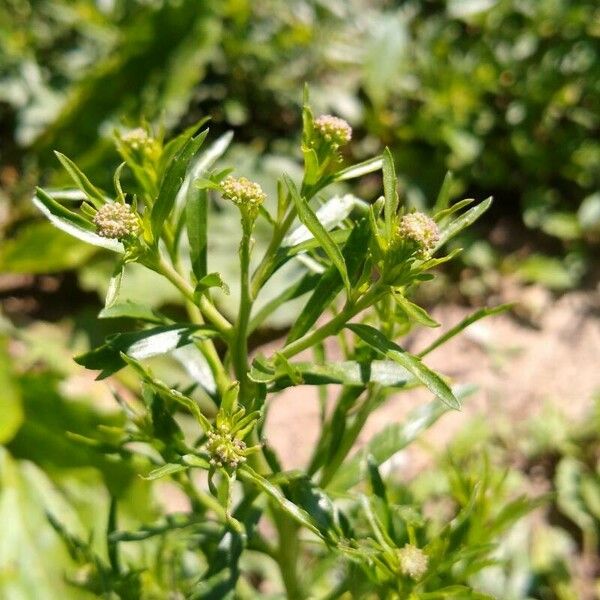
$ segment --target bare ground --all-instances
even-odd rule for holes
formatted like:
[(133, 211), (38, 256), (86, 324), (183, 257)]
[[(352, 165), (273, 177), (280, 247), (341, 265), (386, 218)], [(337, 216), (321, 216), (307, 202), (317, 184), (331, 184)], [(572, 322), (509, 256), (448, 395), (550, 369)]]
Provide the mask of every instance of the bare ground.
[[(600, 294), (596, 292), (573, 292), (556, 299), (533, 288), (519, 292), (523, 302), (517, 312), (521, 317), (507, 312), (476, 323), (446, 345), (435, 350), (427, 359), (428, 365), (451, 378), (454, 383), (472, 383), (478, 385), (478, 391), (468, 399), (461, 411), (447, 414), (427, 433), (426, 440), (439, 448), (446, 444), (457, 430), (467, 425), (473, 415), (493, 420), (498, 416), (515, 423), (538, 416), (548, 403), (556, 405), (569, 417), (576, 418), (584, 415), (594, 394), (600, 392)], [(318, 435), (319, 411), (315, 390), (307, 385), (287, 391), (273, 401), (267, 428), (267, 437), (280, 454), (286, 467), (293, 468), (305, 465)], [(371, 416), (359, 440), (359, 446), (388, 423), (402, 420), (409, 410), (429, 398), (422, 390), (398, 394)], [(456, 305), (442, 305), (432, 311), (443, 329), (453, 326), (472, 311), (468, 308)], [(439, 335), (440, 329), (419, 331), (408, 340), (409, 349), (418, 351)], [(412, 447), (402, 464), (411, 466), (404, 475), (414, 473), (427, 459), (418, 447)]]

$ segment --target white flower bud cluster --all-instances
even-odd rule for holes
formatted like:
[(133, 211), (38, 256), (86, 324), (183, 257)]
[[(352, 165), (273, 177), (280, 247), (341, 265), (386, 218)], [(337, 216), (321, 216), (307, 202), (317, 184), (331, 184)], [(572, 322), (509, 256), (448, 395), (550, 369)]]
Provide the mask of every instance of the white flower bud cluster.
[(242, 463), (246, 461), (245, 452), (247, 448), (246, 444), (241, 440), (224, 431), (217, 430), (206, 433), (208, 440), (205, 447), (210, 457), (209, 463), (217, 467), (224, 467), (236, 468)]
[(397, 554), (400, 566), (400, 570), (403, 575), (410, 577), (415, 580), (421, 579), (427, 570), (429, 560), (427, 556), (422, 550), (411, 544), (406, 544), (405, 546), (397, 551)]
[(237, 178), (229, 176), (222, 181), (221, 188), (223, 197), (231, 201), (235, 204), (246, 214), (253, 218), (257, 217), (259, 208), (265, 201), (266, 195), (259, 184), (244, 177)]
[(121, 140), (128, 145), (131, 150), (136, 151), (142, 151), (150, 149), (154, 146), (155, 140), (150, 136), (146, 130), (140, 127), (137, 127), (121, 134)]
[(103, 237), (115, 239), (122, 239), (132, 234), (136, 234), (139, 230), (139, 218), (133, 211), (129, 205), (118, 202), (108, 202), (99, 209), (94, 217), (93, 221), (96, 226), (98, 234)]
[(325, 140), (328, 144), (337, 149), (339, 147), (348, 143), (352, 137), (352, 129), (348, 123), (343, 119), (330, 115), (321, 115), (314, 122), (314, 127), (319, 136)]
[(425, 257), (430, 255), (439, 240), (439, 230), (435, 221), (423, 213), (419, 212), (415, 212), (404, 215), (400, 221), (397, 230), (398, 237), (403, 240), (408, 240), (416, 244), (421, 255)]

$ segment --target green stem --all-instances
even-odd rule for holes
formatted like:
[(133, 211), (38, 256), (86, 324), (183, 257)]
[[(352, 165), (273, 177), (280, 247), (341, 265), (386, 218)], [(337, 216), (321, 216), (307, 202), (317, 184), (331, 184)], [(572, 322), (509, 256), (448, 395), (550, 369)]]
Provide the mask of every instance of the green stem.
[[(186, 308), (193, 323), (200, 324), (204, 323), (203, 310), (194, 303), (194, 292), (192, 287), (162, 256), (157, 263), (157, 270), (167, 278), (183, 295), (186, 301)], [(227, 390), (231, 383), (226, 371), (213, 343), (211, 340), (203, 340), (198, 342), (198, 346), (205, 357), (213, 373), (218, 390), (221, 396)], [(213, 307), (218, 316), (216, 321), (209, 319), (222, 334), (228, 340), (232, 327), (217, 310)], [(218, 322), (222, 328), (217, 327)], [(203, 296), (202, 300), (207, 300)]]
[(240, 281), (240, 301), (237, 321), (232, 340), (231, 351), (233, 366), (240, 385), (239, 397), (243, 405), (247, 403), (248, 383), (247, 373), (248, 369), (248, 351), (247, 340), (248, 328), (252, 306), (252, 301), (250, 289), (249, 270), (252, 225), (248, 222), (243, 222), (243, 233), (239, 251), (241, 272)]
[[(191, 284), (187, 281), (161, 256), (156, 266), (156, 270), (167, 278), (184, 296), (190, 302), (195, 303), (194, 293), (194, 289)], [(225, 339), (229, 338), (232, 330), (232, 326), (229, 322), (205, 296), (201, 296), (199, 304), (199, 307), (205, 319), (214, 326)]]
[(303, 600), (306, 596), (297, 571), (298, 556), (300, 551), (300, 543), (298, 535), (299, 526), (290, 518), (281, 512), (273, 511), (273, 517), (278, 533), (279, 544), (278, 542), (277, 560), (288, 600)]
[(282, 349), (280, 354), (289, 359), (302, 351), (315, 345), (330, 336), (338, 333), (348, 321), (359, 313), (379, 300), (385, 292), (381, 288), (376, 282), (373, 287), (357, 302), (346, 305), (342, 311), (332, 319), (319, 328), (294, 341)]

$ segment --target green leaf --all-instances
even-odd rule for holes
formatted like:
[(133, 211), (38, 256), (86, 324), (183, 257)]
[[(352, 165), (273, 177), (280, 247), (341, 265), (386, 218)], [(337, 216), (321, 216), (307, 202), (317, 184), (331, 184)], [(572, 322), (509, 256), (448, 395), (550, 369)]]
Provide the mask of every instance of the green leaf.
[(345, 326), (358, 335), (364, 342), (390, 359), (397, 362), (404, 367), (419, 380), (433, 393), (448, 406), (455, 409), (460, 409), (460, 404), (449, 387), (440, 376), (423, 364), (419, 358), (409, 353), (398, 345), (386, 338), (383, 334), (373, 327), (362, 324), (349, 324)]
[[(352, 387), (363, 387), (371, 383), (376, 383), (389, 387), (405, 387), (417, 382), (410, 372), (393, 360), (363, 362), (348, 361), (320, 364), (305, 362), (290, 363), (291, 367), (301, 376), (303, 384), (308, 385), (340, 384)], [(278, 391), (294, 384), (287, 371), (283, 367), (271, 368), (259, 360), (255, 360), (249, 373), (249, 378), (258, 383), (269, 383), (270, 391)]]
[(448, 171), (445, 176), (433, 208), (433, 214), (435, 214), (445, 210), (448, 208), (451, 198), (452, 184), (453, 186), (454, 180), (453, 175), (451, 171)]
[(188, 468), (184, 465), (176, 463), (168, 463), (153, 470), (145, 476), (142, 476), (143, 479), (148, 480), (154, 480), (177, 473), (184, 471)]
[(250, 334), (258, 327), (278, 309), (284, 303), (299, 297), (311, 291), (318, 283), (322, 276), (320, 273), (307, 273), (300, 279), (281, 292), (280, 294), (265, 304), (252, 318), (249, 324), (248, 330)]
[(105, 204), (107, 199), (101, 191), (95, 187), (77, 166), (74, 162), (60, 152), (55, 151), (56, 156), (71, 178), (76, 185), (86, 196), (95, 207), (99, 208)]
[(174, 205), (178, 192), (183, 184), (190, 161), (198, 151), (202, 145), (208, 133), (208, 128), (196, 136), (189, 139), (179, 152), (177, 152), (168, 167), (162, 180), (159, 192), (151, 211), (151, 224), (152, 232), (155, 243), (157, 243), (165, 223), (168, 220)]
[(151, 308), (135, 303), (127, 301), (123, 303), (114, 304), (101, 310), (97, 317), (100, 319), (129, 318), (150, 323), (165, 324), (167, 319)]
[(323, 537), (320, 531), (312, 521), (309, 514), (305, 511), (286, 498), (281, 490), (265, 478), (258, 474), (249, 466), (244, 464), (237, 472), (240, 479), (250, 482), (266, 494), (276, 505), (280, 509), (297, 522), (308, 529), (317, 536), (321, 538)]
[[(410, 413), (404, 423), (396, 423), (390, 424), (372, 438), (365, 447), (342, 465), (327, 487), (332, 491), (344, 492), (361, 481), (364, 473), (365, 457), (371, 456), (373, 463), (379, 466), (414, 441), (417, 437), (431, 426), (444, 414), (448, 411), (448, 407), (435, 400), (416, 409)], [(474, 391), (474, 387), (459, 387), (455, 391), (457, 397), (463, 399)]]
[(337, 172), (334, 177), (334, 181), (343, 181), (353, 179), (380, 170), (383, 164), (383, 158), (379, 156), (346, 168)]
[(36, 188), (36, 192), (32, 199), (33, 204), (42, 212), (51, 223), (59, 229), (84, 242), (120, 253), (124, 252), (123, 244), (116, 240), (102, 237), (95, 233), (95, 228), (93, 224), (85, 219), (81, 216), (67, 209), (56, 201), (40, 188)]
[(416, 355), (421, 358), (454, 337), (472, 324), (485, 317), (503, 313), (512, 308), (513, 304), (507, 303), (496, 307), (479, 309), (443, 334), (423, 350)]
[(383, 154), (383, 180), (385, 203), (384, 215), (385, 219), (385, 223), (386, 237), (389, 242), (392, 238), (393, 234), (393, 224), (395, 220), (399, 204), (399, 200), (397, 190), (397, 180), (395, 172), (394, 161), (390, 150), (386, 147)]
[(199, 280), (205, 276), (207, 271), (207, 249), (208, 239), (207, 234), (208, 194), (206, 189), (198, 189), (191, 185), (188, 193), (185, 207), (186, 215), (186, 224), (190, 250), (190, 258), (194, 275)]
[(200, 294), (204, 293), (208, 289), (215, 287), (222, 289), (224, 293), (229, 294), (229, 288), (223, 279), (220, 273), (215, 272), (206, 275), (201, 278), (198, 282), (195, 289), (195, 293)]
[[(315, 216), (325, 230), (330, 231), (342, 224), (345, 219), (349, 216), (355, 206), (360, 203), (367, 205), (363, 201), (351, 194), (346, 194), (342, 196), (334, 196), (324, 204), (316, 211)], [(301, 225), (287, 235), (282, 242), (282, 246), (295, 246), (303, 242), (311, 239), (313, 235), (306, 225)]]
[(489, 197), (476, 206), (472, 208), (456, 219), (452, 221), (446, 226), (441, 229), (439, 240), (434, 252), (442, 246), (453, 237), (457, 235), (461, 231), (475, 222), (482, 214), (488, 210), (492, 203), (492, 197)]
[(293, 181), (289, 177), (285, 176), (284, 177), (300, 219), (307, 227), (319, 242), (326, 253), (339, 272), (346, 288), (349, 294), (351, 289), (345, 262), (341, 252), (337, 245), (330, 236), (308, 204), (300, 195)]
[(142, 331), (116, 334), (108, 338), (104, 344), (93, 350), (75, 358), (77, 363), (89, 369), (100, 370), (99, 379), (107, 377), (125, 366), (125, 362), (120, 354), (124, 353), (135, 359), (139, 360), (170, 352), (176, 349), (194, 342), (195, 338), (202, 338), (211, 337), (216, 334), (215, 330), (207, 325), (192, 325), (188, 326), (174, 325), (169, 325), (147, 329)]
[(394, 292), (393, 297), (396, 302), (404, 312), (408, 316), (410, 320), (425, 326), (435, 328), (441, 325), (436, 321), (421, 307), (411, 302), (400, 292)]
[(151, 389), (162, 396), (172, 400), (188, 410), (195, 418), (204, 431), (206, 432), (211, 430), (211, 426), (208, 420), (202, 413), (197, 403), (187, 396), (169, 386), (164, 382), (156, 378), (138, 361), (122, 353), (122, 359), (135, 370), (138, 375)]
[(0, 444), (5, 444), (12, 439), (22, 424), (24, 417), (20, 390), (14, 378), (10, 368), (11, 360), (7, 348), (7, 339), (0, 337), (0, 416)]
[[(300, 315), (292, 327), (286, 340), (286, 345), (302, 336), (314, 325), (321, 314), (333, 301), (342, 288), (342, 279), (338, 269), (333, 264), (322, 276)], [(342, 251), (344, 261), (347, 266), (350, 280), (353, 284), (360, 277), (367, 254), (366, 250), (368, 246), (370, 233), (367, 220), (363, 219), (355, 225)]]

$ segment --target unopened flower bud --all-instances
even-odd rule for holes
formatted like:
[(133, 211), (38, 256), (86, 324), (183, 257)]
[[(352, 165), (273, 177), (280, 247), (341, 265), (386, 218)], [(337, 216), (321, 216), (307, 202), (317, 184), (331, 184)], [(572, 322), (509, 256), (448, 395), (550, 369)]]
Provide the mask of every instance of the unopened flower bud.
[(223, 197), (231, 201), (239, 207), (243, 214), (247, 214), (250, 218), (256, 218), (260, 207), (266, 199), (266, 195), (259, 184), (244, 177), (237, 178), (229, 176), (222, 181), (221, 188)]
[(410, 577), (415, 580), (421, 579), (426, 572), (428, 567), (428, 557), (422, 550), (411, 544), (406, 544), (405, 546), (397, 551), (397, 554), (400, 566), (400, 570), (403, 575)]
[(423, 257), (427, 257), (434, 249), (439, 239), (439, 230), (435, 221), (423, 213), (419, 212), (415, 212), (404, 215), (401, 219), (397, 229), (397, 234), (400, 239), (413, 242), (418, 248), (419, 252)]
[(134, 153), (140, 153), (152, 158), (155, 158), (160, 152), (160, 147), (158, 141), (153, 137), (143, 128), (138, 127), (120, 134), (121, 141)]
[(343, 119), (330, 115), (321, 115), (314, 122), (314, 127), (319, 136), (324, 139), (327, 143), (336, 148), (346, 144), (351, 140), (352, 134), (352, 129), (348, 123)]
[(108, 202), (99, 209), (94, 217), (93, 221), (96, 226), (98, 234), (103, 237), (115, 239), (122, 239), (132, 234), (136, 234), (139, 230), (139, 220), (136, 214), (132, 210), (130, 206), (126, 204), (118, 202)]
[(239, 464), (246, 461), (246, 452), (247, 446), (243, 441), (235, 437), (227, 431), (217, 429), (207, 433), (207, 440), (205, 448), (210, 457), (210, 463), (217, 467), (222, 467), (237, 468)]

